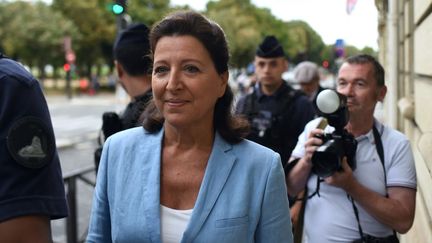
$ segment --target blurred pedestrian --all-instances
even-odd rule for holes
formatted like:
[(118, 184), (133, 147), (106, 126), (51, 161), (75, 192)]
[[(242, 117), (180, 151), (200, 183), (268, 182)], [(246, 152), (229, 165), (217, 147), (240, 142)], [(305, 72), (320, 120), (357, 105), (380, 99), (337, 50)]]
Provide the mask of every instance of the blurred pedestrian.
[(50, 220), (66, 217), (68, 213), (62, 176), (53, 130), (47, 105), (38, 81), (20, 64), (0, 54), (0, 169), (0, 242), (21, 242), (25, 243), (36, 242), (52, 242)]
[(173, 13), (155, 25), (150, 36), (153, 64), (152, 86), (155, 100), (146, 108), (144, 126), (120, 132), (110, 137), (105, 144), (95, 191), (87, 242), (266, 242), (271, 243), (292, 242), (291, 226), (282, 166), (278, 154), (262, 146), (244, 139), (248, 126), (246, 121), (231, 114), (233, 94), (228, 84), (229, 51), (223, 30), (215, 23), (195, 11)]
[(92, 74), (90, 78), (89, 93), (91, 95), (96, 95), (99, 90), (100, 86), (99, 80), (99, 76), (96, 74)]
[(320, 86), (320, 75), (318, 66), (314, 63), (309, 61), (303, 61), (297, 65), (294, 71), (294, 77), (296, 82), (300, 84), (301, 90), (307, 95), (309, 99), (312, 103), (315, 109), (316, 114), (318, 115), (318, 110), (316, 106), (316, 100), (317, 96), (324, 88)]
[(84, 78), (86, 77), (81, 77), (79, 80), (79, 86), (80, 94), (84, 94), (88, 92), (89, 90), (89, 83), (88, 79)]

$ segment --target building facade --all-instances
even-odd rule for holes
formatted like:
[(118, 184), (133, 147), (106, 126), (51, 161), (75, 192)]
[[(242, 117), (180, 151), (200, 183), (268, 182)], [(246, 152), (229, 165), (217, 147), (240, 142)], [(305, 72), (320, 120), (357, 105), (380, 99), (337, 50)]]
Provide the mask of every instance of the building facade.
[(410, 139), (415, 158), (418, 184), (417, 191), (415, 220), (412, 229), (406, 234), (400, 236), (401, 242), (412, 243), (432, 242), (432, 0), (374, 0), (379, 13), (378, 29), (379, 33), (379, 58), (386, 70), (386, 83), (388, 87), (388, 92), (383, 107), (383, 117), (386, 123), (406, 134)]

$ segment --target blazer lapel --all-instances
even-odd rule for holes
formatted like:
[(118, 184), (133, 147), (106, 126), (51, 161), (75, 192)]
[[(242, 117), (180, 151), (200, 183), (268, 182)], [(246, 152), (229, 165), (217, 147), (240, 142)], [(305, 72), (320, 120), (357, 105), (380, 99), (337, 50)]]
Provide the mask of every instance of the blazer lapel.
[[(154, 136), (150, 136), (146, 137), (146, 141), (142, 143), (141, 151), (149, 150), (146, 154), (148, 160), (145, 162), (143, 171), (142, 171), (145, 188), (143, 192), (143, 201), (145, 217), (147, 219), (146, 224), (142, 226), (148, 230), (148, 238), (150, 242), (157, 243), (161, 242), (160, 215), (160, 170), (161, 152), (162, 140), (164, 132), (162, 128), (161, 131)], [(141, 216), (137, 215), (135, 216), (139, 217)]]
[(229, 176), (232, 168), (235, 163), (236, 157), (229, 151), (232, 150), (232, 145), (229, 144), (216, 132), (214, 144), (212, 150), (198, 196), (189, 224), (186, 229), (181, 242), (191, 242), (195, 239), (214, 206), (219, 195), (222, 191)]

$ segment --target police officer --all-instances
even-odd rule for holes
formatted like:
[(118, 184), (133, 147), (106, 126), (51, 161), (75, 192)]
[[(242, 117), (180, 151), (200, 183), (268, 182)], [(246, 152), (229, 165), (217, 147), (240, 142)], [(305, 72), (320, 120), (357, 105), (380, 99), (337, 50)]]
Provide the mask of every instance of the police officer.
[[(147, 103), (152, 98), (151, 83), (151, 60), (149, 56), (150, 51), (148, 38), (149, 30), (147, 26), (138, 22), (129, 26), (119, 34), (114, 44), (113, 51), (114, 61), (120, 85), (123, 87), (130, 97), (130, 102), (120, 116), (113, 112), (104, 112), (102, 130), (105, 139), (111, 135), (119, 131), (141, 125), (142, 119), (141, 115)], [(97, 167), (100, 157), (102, 146), (95, 151), (95, 162)]]
[(131, 102), (130, 102), (121, 116), (122, 129), (126, 129), (141, 125), (139, 118), (147, 103), (150, 99), (152, 95), (151, 86), (151, 60), (149, 56), (149, 44), (148, 37), (149, 29), (143, 24), (135, 24), (130, 26), (121, 33), (114, 44), (114, 58), (115, 66), (119, 78), (119, 82), (131, 98)]
[(52, 242), (50, 220), (66, 217), (68, 212), (61, 169), (55, 143), (55, 138), (46, 101), (38, 82), (22, 65), (0, 54), (0, 198), (0, 242)]
[(254, 63), (257, 82), (252, 93), (245, 96), (241, 97), (237, 104), (236, 113), (245, 114), (251, 124), (251, 133), (247, 138), (268, 147), (280, 153), (283, 165), (287, 163), (292, 150), (296, 145), (298, 136), (302, 131), (306, 123), (314, 118), (314, 109), (311, 103), (305, 95), (300, 91), (295, 90), (291, 87), (282, 79), (282, 74), (287, 70), (288, 65), (283, 48), (274, 36), (266, 36), (262, 42), (257, 48)]

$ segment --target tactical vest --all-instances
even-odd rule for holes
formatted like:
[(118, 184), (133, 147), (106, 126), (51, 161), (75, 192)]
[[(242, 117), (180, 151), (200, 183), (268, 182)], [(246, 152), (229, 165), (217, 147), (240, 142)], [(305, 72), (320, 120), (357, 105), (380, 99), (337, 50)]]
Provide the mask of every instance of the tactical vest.
[(302, 92), (289, 87), (289, 89), (283, 93), (280, 102), (280, 103), (276, 109), (273, 109), (273, 112), (260, 109), (260, 106), (258, 102), (258, 98), (255, 91), (251, 94), (245, 97), (244, 110), (243, 114), (245, 114), (249, 121), (251, 126), (251, 131), (247, 138), (260, 144), (272, 149), (280, 154), (282, 158), (282, 163), (285, 164), (288, 156), (287, 151), (288, 147), (292, 147), (292, 145), (287, 144), (289, 139), (287, 137), (290, 133), (291, 122), (295, 122), (292, 118), (293, 102), (300, 96), (304, 94)]

